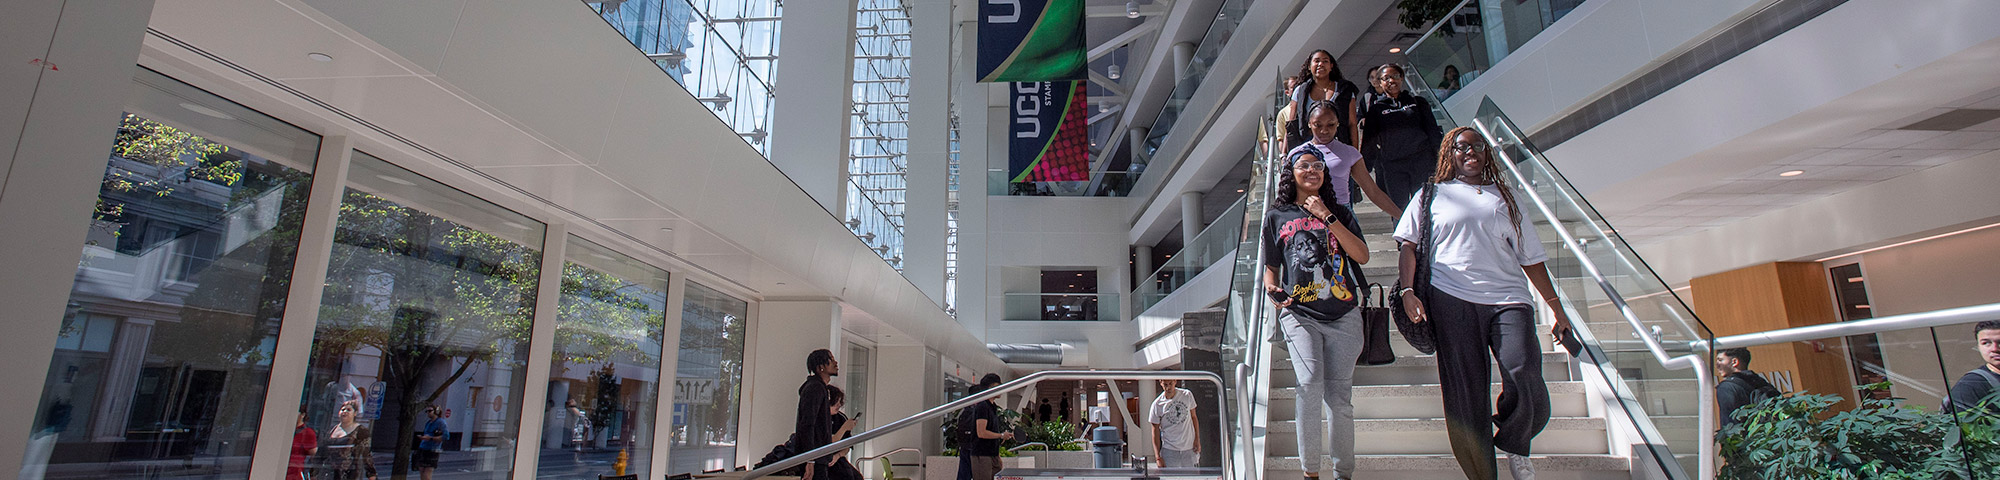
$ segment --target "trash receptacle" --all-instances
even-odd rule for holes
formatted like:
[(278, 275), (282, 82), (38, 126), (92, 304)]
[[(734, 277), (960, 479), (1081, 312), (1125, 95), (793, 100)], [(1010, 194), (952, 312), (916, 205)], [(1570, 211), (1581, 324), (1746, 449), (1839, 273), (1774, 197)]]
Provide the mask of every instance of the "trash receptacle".
[(1122, 449), (1123, 445), (1117, 428), (1110, 426), (1100, 426), (1092, 431), (1092, 444), (1097, 468), (1123, 468)]

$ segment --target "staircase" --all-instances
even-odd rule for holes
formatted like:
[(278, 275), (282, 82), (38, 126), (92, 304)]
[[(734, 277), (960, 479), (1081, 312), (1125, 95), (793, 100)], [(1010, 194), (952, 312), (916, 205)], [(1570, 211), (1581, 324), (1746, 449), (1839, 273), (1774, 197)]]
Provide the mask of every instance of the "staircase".
[[(1356, 425), (1357, 479), (1465, 479), (1449, 447), (1443, 418), (1440, 388), (1435, 356), (1419, 354), (1395, 333), (1390, 334), (1399, 358), (1391, 365), (1356, 368), (1354, 394)], [(1605, 417), (1591, 414), (1591, 401), (1569, 355), (1554, 345), (1542, 326), (1543, 369), (1552, 402), (1552, 420), (1534, 442), (1537, 477), (1544, 480), (1598, 479), (1632, 479), (1630, 458), (1611, 454)], [(1283, 341), (1271, 345), (1276, 352), (1271, 365), (1269, 401), (1270, 407), (1263, 480), (1300, 479), (1303, 469), (1296, 439), (1296, 376)], [(1371, 262), (1363, 269), (1369, 280), (1386, 286), (1395, 282), (1397, 252), (1391, 234), (1395, 220), (1371, 204), (1359, 203), (1355, 209), (1371, 251)], [(1496, 463), (1502, 478), (1511, 478), (1504, 457)], [(1499, 390), (1497, 366), (1492, 390), (1496, 396)], [(1322, 463), (1321, 471), (1330, 479), (1330, 464)]]

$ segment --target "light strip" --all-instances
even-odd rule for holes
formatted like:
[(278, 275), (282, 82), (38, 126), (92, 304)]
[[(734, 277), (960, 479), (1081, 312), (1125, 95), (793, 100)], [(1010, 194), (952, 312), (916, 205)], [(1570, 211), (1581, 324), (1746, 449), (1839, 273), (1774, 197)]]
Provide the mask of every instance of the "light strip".
[(1936, 235), (1867, 249), (1850, 253), (1842, 254), (1816, 260), (1816, 262), (1822, 263), (1834, 260), (1913, 244), (1943, 238), (1987, 229), (1996, 227), (2000, 227), (2000, 222)]

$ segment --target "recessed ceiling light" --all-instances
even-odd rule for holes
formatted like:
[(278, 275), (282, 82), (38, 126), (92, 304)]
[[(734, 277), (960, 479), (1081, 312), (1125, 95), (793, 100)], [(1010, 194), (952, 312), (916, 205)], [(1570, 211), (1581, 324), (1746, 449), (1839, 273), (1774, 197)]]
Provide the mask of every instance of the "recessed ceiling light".
[(394, 176), (385, 174), (378, 174), (376, 178), (392, 183), (405, 186), (415, 186), (416, 184), (409, 180)]
[(179, 106), (187, 110), (207, 116), (225, 120), (237, 120), (234, 116), (208, 107), (192, 103), (180, 103)]
[(307, 55), (308, 58), (319, 62), (331, 62), (334, 58), (324, 53), (312, 52)]
[(1791, 170), (1777, 174), (1781, 177), (1793, 177), (1801, 175), (1806, 172), (1802, 170)]
[(1242, 189), (1237, 189), (1236, 192), (1238, 193), (1242, 193), (1246, 190)]
[(1402, 48), (1398, 47), (1393, 47), (1388, 50), (1391, 54), (1401, 53), (1402, 52)]
[(665, 232), (670, 233), (674, 231), (674, 227), (662, 227), (658, 230)]

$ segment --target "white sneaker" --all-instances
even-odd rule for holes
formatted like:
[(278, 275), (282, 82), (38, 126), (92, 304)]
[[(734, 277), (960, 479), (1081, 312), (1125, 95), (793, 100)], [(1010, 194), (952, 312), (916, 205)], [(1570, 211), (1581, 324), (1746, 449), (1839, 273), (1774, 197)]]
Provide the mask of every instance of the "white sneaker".
[(1511, 453), (1507, 453), (1511, 472), (1514, 480), (1533, 480), (1535, 477), (1535, 470), (1531, 458), (1527, 456)]

